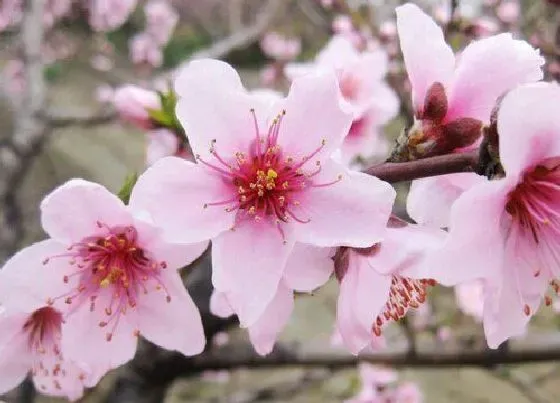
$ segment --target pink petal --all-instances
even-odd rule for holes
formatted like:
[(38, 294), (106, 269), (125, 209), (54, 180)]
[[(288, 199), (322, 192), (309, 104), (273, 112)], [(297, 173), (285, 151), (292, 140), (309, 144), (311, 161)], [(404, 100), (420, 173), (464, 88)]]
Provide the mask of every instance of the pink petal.
[[(3, 306), (19, 311), (30, 313), (46, 305), (49, 298), (63, 295), (66, 291), (66, 286), (62, 280), (64, 274), (73, 270), (69, 265), (67, 259), (57, 259), (56, 256), (67, 252), (67, 247), (54, 240), (44, 240), (25, 248), (8, 260), (0, 273), (0, 301)], [(46, 259), (51, 259), (47, 265), (43, 263)]]
[(557, 108), (560, 103), (560, 87), (554, 84), (540, 83), (524, 86), (510, 92), (503, 100), (498, 117), (498, 130), (500, 134), (500, 158), (508, 176), (519, 174), (525, 169), (546, 158), (560, 156), (560, 115)]
[(21, 334), (14, 337), (8, 345), (4, 346), (0, 346), (0, 394), (7, 392), (14, 388), (23, 381), (27, 374), (30, 370), (32, 365), (32, 357), (27, 346), (27, 339)]
[(153, 165), (158, 160), (167, 156), (172, 156), (176, 154), (178, 150), (179, 141), (176, 135), (168, 129), (163, 128), (161, 129), (153, 130), (147, 133), (146, 160), (146, 164), (149, 166)]
[(62, 361), (56, 356), (53, 355), (47, 358), (42, 358), (43, 365), (48, 369), (58, 367), (61, 375), (55, 376), (52, 371), (45, 373), (38, 371), (33, 376), (33, 382), (37, 391), (46, 395), (66, 398), (71, 401), (75, 401), (81, 398), (84, 392), (84, 383), (81, 377), (87, 377), (87, 374), (79, 367), (75, 363), (67, 361)]
[(157, 345), (170, 350), (176, 350), (187, 356), (198, 354), (203, 351), (206, 342), (199, 312), (184, 286), (178, 273), (169, 271), (163, 280), (167, 292), (172, 297), (168, 303), (163, 293), (150, 292), (138, 299), (137, 316), (138, 328), (143, 336)]
[(252, 325), (248, 329), (251, 342), (259, 355), (266, 355), (272, 352), (275, 343), (278, 336), (288, 322), (294, 307), (294, 302), (293, 291), (280, 282), (275, 296), (269, 303), (261, 317)]
[(210, 309), (211, 313), (219, 317), (226, 318), (231, 316), (235, 314), (235, 313), (230, 304), (225, 293), (215, 290), (214, 290), (211, 296), (210, 301)]
[(110, 226), (126, 226), (131, 224), (131, 217), (124, 204), (117, 196), (111, 193), (104, 187), (98, 184), (80, 179), (72, 179), (59, 187), (44, 198), (41, 204), (41, 218), (43, 229), (53, 238), (62, 242), (70, 243), (80, 241), (84, 238), (105, 233), (105, 228), (97, 224), (104, 224)]
[[(110, 341), (107, 341), (106, 336), (112, 330), (112, 326), (100, 327), (99, 323), (108, 319), (103, 310), (98, 309), (90, 313), (89, 304), (83, 304), (69, 314), (63, 327), (62, 350), (66, 359), (85, 364), (95, 372), (103, 372), (120, 366), (131, 360), (135, 355), (137, 343), (135, 332), (136, 328), (133, 322), (133, 315), (130, 311), (125, 315), (120, 316), (118, 325)], [(110, 292), (98, 296), (96, 304), (102, 306), (111, 299)]]
[(351, 113), (343, 103), (336, 77), (332, 71), (318, 70), (296, 79), (293, 83), (284, 104), (285, 114), (280, 127), (279, 142), (286, 154), (297, 160), (312, 154), (317, 148), (323, 147), (313, 160), (323, 160), (332, 154), (339, 147), (348, 131), (352, 118)]
[(292, 252), (286, 264), (283, 280), (288, 287), (294, 290), (302, 292), (310, 292), (326, 283), (330, 277), (334, 269), (334, 265), (333, 256), (335, 252), (333, 248), (319, 248), (300, 243), (296, 243)]
[(410, 3), (396, 8), (397, 18), (397, 25), (401, 47), (409, 79), (412, 85), (413, 101), (414, 105), (417, 110), (422, 108), (427, 91), (434, 82), (441, 82), (446, 88), (452, 77), (455, 65), (455, 59), (452, 49), (446, 44), (442, 30), (433, 20), (415, 5)]
[(236, 71), (227, 63), (215, 60), (196, 60), (189, 63), (180, 70), (175, 82), (175, 89), (179, 98), (176, 109), (177, 116), (186, 132), (194, 155), (198, 154), (204, 159), (208, 159), (210, 155), (209, 150), (214, 139), (216, 149), (222, 156), (233, 157), (236, 151), (246, 152), (248, 146), (255, 136), (253, 119), (250, 110), (256, 107), (254, 98), (249, 95), (243, 87)]
[(345, 344), (352, 354), (357, 354), (371, 343), (374, 335), (371, 329), (374, 322), (388, 299), (391, 282), (391, 276), (382, 276), (372, 269), (364, 258), (352, 253), (348, 270), (341, 283), (339, 298), (337, 306), (337, 325)]
[(448, 94), (449, 104), (447, 121), (462, 117), (470, 117), (489, 123), (491, 113), (498, 98), (510, 90), (521, 84), (541, 80), (543, 76), (542, 67), (544, 63), (544, 58), (540, 56), (538, 51), (531, 47), (527, 42), (513, 39), (510, 33), (505, 33), (470, 43), (462, 53)]
[[(503, 238), (501, 228), (501, 220), (507, 195), (514, 185), (510, 180), (504, 180), (491, 181), (477, 185), (461, 195), (453, 205), (451, 213), (450, 225), (451, 231), (443, 247), (427, 256), (418, 275), (425, 278), (432, 278), (444, 285), (454, 285), (479, 278), (493, 277), (497, 275), (502, 264), (503, 248)], [(420, 274), (424, 269), (424, 275)]]
[(412, 219), (420, 224), (426, 225), (439, 228), (444, 228), (449, 226), (451, 207), (458, 197), (465, 191), (475, 185), (486, 181), (485, 177), (472, 173), (460, 173), (419, 179), (412, 182), (407, 199), (407, 212)]
[(480, 279), (475, 281), (460, 284), (455, 287), (455, 295), (457, 304), (461, 311), (468, 315), (472, 316), (476, 320), (480, 322), (483, 318), (484, 300), (484, 296), (483, 292), (484, 288), (484, 284)]
[(131, 196), (129, 206), (134, 212), (146, 212), (154, 223), (162, 228), (165, 238), (172, 242), (183, 242), (188, 243), (197, 242), (211, 238), (233, 226), (235, 215), (227, 212), (221, 206), (204, 208), (205, 203), (221, 201), (230, 197), (231, 191), (223, 182), (222, 178), (196, 164), (174, 157), (166, 157), (155, 164), (140, 176)]
[(212, 258), (213, 268), (212, 279), (214, 287), (220, 291), (227, 292), (228, 299), (234, 307), (242, 325), (246, 327), (256, 322), (274, 296), (281, 278), (285, 269), (287, 260), (293, 249), (294, 243), (290, 229), (284, 226), (285, 240), (284, 244), (281, 233), (275, 224), (265, 220), (258, 222), (251, 219), (247, 219), (236, 226), (234, 231), (227, 231), (212, 240)]
[[(327, 164), (322, 165), (322, 171), (317, 177), (317, 183), (328, 183), (334, 181), (340, 174), (341, 180), (331, 185), (320, 187), (313, 187), (301, 196), (301, 204), (302, 216), (309, 218), (309, 222), (297, 226), (297, 241), (318, 246), (339, 246), (368, 247), (382, 239), (395, 196), (395, 191), (389, 184), (374, 177), (358, 172), (351, 171), (332, 161)], [(348, 229), (341, 232), (341, 228)]]
[(359, 59), (360, 55), (352, 43), (344, 35), (334, 35), (321, 51), (319, 53), (316, 58), (316, 64), (321, 67), (342, 68), (349, 63), (355, 62)]

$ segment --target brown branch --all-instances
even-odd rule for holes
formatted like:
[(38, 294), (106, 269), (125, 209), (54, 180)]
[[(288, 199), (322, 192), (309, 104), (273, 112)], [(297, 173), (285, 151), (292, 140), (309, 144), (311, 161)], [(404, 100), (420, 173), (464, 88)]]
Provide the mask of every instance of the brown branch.
[(190, 59), (209, 58), (220, 58), (225, 56), (234, 50), (244, 48), (257, 40), (268, 28), (274, 19), (280, 15), (279, 8), (289, 2), (283, 0), (269, 0), (262, 8), (260, 12), (256, 17), (254, 24), (239, 31), (226, 38), (216, 42), (208, 48), (194, 53)]
[(310, 353), (298, 352), (278, 345), (276, 350), (266, 357), (258, 356), (250, 346), (243, 347), (233, 346), (214, 351), (210, 351), (199, 356), (190, 361), (188, 367), (189, 373), (207, 370), (229, 370), (239, 368), (272, 368), (293, 367), (308, 368), (315, 367), (335, 369), (355, 366), (361, 362), (367, 362), (395, 367), (419, 368), (472, 367), (491, 367), (502, 364), (511, 364), (535, 362), (556, 361), (560, 359), (560, 344), (551, 346), (526, 346), (511, 350), (504, 354), (499, 353), (493, 350), (467, 351), (457, 349), (444, 351), (434, 349), (419, 351), (412, 357), (407, 351), (375, 353), (356, 356), (334, 353)]
[(108, 124), (114, 121), (117, 117), (117, 113), (113, 109), (109, 109), (98, 112), (99, 113), (75, 114), (69, 115), (57, 114), (47, 111), (43, 117), (51, 128), (63, 128), (71, 126), (77, 126), (88, 127)]
[(366, 173), (375, 176), (382, 180), (392, 183), (407, 181), (420, 178), (448, 174), (466, 172), (480, 172), (479, 165), (478, 151), (474, 151), (468, 153), (452, 154), (427, 158), (413, 161), (397, 163), (387, 162), (372, 166), (363, 171)]

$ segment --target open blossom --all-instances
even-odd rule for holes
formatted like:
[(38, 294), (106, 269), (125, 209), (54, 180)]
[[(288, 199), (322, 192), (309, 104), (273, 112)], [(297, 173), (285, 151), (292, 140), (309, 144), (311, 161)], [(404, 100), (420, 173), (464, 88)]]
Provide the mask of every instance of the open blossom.
[(334, 36), (326, 46), (319, 54), (313, 64), (291, 64), (286, 67), (286, 73), (289, 77), (294, 78), (310, 72), (317, 68), (335, 69), (340, 90), (345, 100), (351, 105), (353, 116), (353, 121), (342, 147), (342, 155), (345, 162), (350, 162), (357, 156), (369, 157), (373, 155), (385, 155), (388, 148), (388, 142), (380, 131), (381, 127), (398, 113), (398, 100), (393, 90), (383, 81), (388, 69), (388, 59), (386, 54), (381, 50), (359, 53), (347, 39), (341, 36)]
[(150, 34), (146, 32), (142, 32), (133, 36), (129, 41), (129, 48), (130, 58), (134, 64), (140, 65), (145, 64), (156, 68), (161, 66), (163, 62), (163, 55), (161, 46), (155, 38)]
[(522, 334), (528, 321), (544, 297), (546, 303), (551, 304), (551, 298), (545, 295), (550, 284), (554, 293), (560, 290), (559, 239), (560, 224), (558, 213), (560, 205), (560, 118), (556, 106), (560, 104), (560, 88), (554, 84), (539, 83), (521, 87), (510, 92), (503, 100), (498, 115), (500, 160), (505, 171), (505, 178), (476, 185), (461, 195), (452, 207), (450, 236), (442, 249), (426, 260), (425, 271), (431, 273), (443, 283), (449, 285), (460, 283), (476, 278), (484, 278), (484, 304), (483, 321), (487, 342), (492, 349), (510, 337)]
[(63, 292), (50, 292), (47, 305), (64, 313), (64, 337), (61, 344), (66, 357), (95, 369), (116, 367), (131, 359), (134, 355), (139, 334), (159, 345), (189, 355), (200, 353), (204, 347), (205, 340), (199, 313), (183, 285), (177, 269), (196, 259), (207, 246), (206, 242), (189, 245), (178, 245), (163, 241), (160, 229), (151, 223), (149, 215), (131, 205), (127, 206), (118, 198), (100, 185), (75, 178), (59, 187), (44, 199), (41, 205), (42, 226), (51, 238), (26, 248), (19, 255), (13, 266), (39, 266), (43, 273), (40, 280), (46, 284), (50, 282), (63, 285)]
[[(480, 138), (482, 126), (490, 122), (491, 113), (499, 97), (511, 89), (523, 83), (540, 80), (543, 76), (541, 68), (545, 60), (527, 42), (512, 39), (511, 34), (501, 34), (473, 42), (464, 49), (457, 59), (452, 50), (445, 42), (443, 32), (430, 17), (425, 14), (415, 5), (408, 4), (397, 8), (397, 23), (402, 51), (412, 88), (412, 95), (415, 112), (415, 124), (410, 133), (411, 144), (416, 148), (412, 152), (411, 158), (461, 151), (477, 142)], [(408, 204), (409, 215), (418, 222), (447, 227), (450, 206), (457, 196), (474, 184), (485, 180), (473, 174), (459, 174), (442, 177), (421, 179), (413, 184)]]
[[(319, 248), (301, 244), (296, 244), (286, 264), (286, 269), (274, 296), (258, 320), (248, 327), (250, 340), (258, 354), (265, 355), (271, 352), (280, 333), (289, 321), (294, 305), (294, 291), (301, 292), (310, 292), (321, 286), (328, 280), (334, 269), (333, 256), (334, 252), (333, 248)], [(228, 294), (214, 291), (211, 300), (210, 307), (213, 314), (222, 317), (228, 317), (236, 313), (235, 300), (228, 300)]]
[[(166, 231), (166, 238), (181, 242), (191, 242), (212, 238), (213, 285), (218, 291), (227, 293), (243, 325), (248, 326), (256, 322), (274, 296), (296, 242), (322, 247), (342, 245), (366, 247), (380, 240), (395, 196), (394, 190), (386, 183), (362, 173), (350, 172), (331, 158), (339, 147), (351, 123), (351, 115), (343, 109), (335, 76), (330, 72), (318, 72), (295, 80), (288, 96), (279, 102), (271, 102), (270, 98), (246, 92), (236, 71), (225, 63), (213, 60), (192, 61), (182, 70), (174, 85), (179, 98), (176, 110), (197, 160), (196, 164), (171, 157), (160, 160), (145, 173), (135, 187), (143, 190), (133, 195), (133, 202), (147, 211)], [(161, 198), (160, 194), (173, 194), (173, 198)]]
[(112, 31), (123, 25), (134, 10), (138, 0), (90, 0), (89, 4), (89, 22), (93, 29), (97, 31)]
[(126, 85), (115, 89), (113, 97), (113, 102), (120, 118), (135, 125), (140, 128), (146, 129), (150, 129), (153, 125), (149, 112), (151, 110), (157, 110), (161, 109), (161, 102), (157, 93), (153, 91), (148, 90), (132, 85)]
[(145, 4), (144, 9), (146, 20), (146, 32), (150, 34), (158, 44), (163, 45), (168, 42), (172, 34), (179, 19), (178, 15), (174, 8), (165, 0), (152, 0)]
[(425, 301), (427, 289), (436, 283), (432, 280), (418, 275), (416, 271), (425, 257), (426, 253), (440, 246), (445, 233), (439, 230), (410, 225), (392, 218), (386, 235), (382, 242), (371, 247), (362, 249), (348, 248), (341, 248), (335, 259), (335, 272), (341, 284), (337, 310), (337, 322), (339, 330), (346, 345), (353, 354), (357, 354), (371, 343), (373, 338), (380, 335), (383, 327), (391, 321), (397, 321), (406, 315), (409, 308), (417, 308)]
[(288, 38), (276, 32), (270, 32), (265, 34), (260, 43), (261, 48), (265, 55), (273, 59), (283, 61), (287, 61), (295, 59), (301, 51), (301, 41), (297, 38)]
[[(82, 396), (84, 387), (94, 386), (103, 372), (99, 372), (95, 375), (85, 366), (66, 359), (61, 343), (63, 335), (63, 317), (60, 311), (47, 304), (47, 300), (49, 292), (62, 292), (62, 282), (47, 281), (42, 265), (36, 263), (36, 256), (21, 251), (8, 261), (0, 272), (0, 356), (0, 395), (15, 387), (30, 373), (37, 389), (43, 393), (75, 400)], [(37, 252), (45, 250), (46, 244), (41, 242), (31, 247)]]

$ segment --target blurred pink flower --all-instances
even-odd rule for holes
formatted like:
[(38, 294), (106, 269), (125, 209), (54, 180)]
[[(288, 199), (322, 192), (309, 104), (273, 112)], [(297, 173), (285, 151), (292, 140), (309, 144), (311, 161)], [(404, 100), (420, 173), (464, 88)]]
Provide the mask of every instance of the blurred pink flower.
[(336, 276), (341, 283), (337, 309), (337, 324), (346, 346), (354, 354), (358, 354), (362, 349), (370, 344), (373, 338), (382, 334), (381, 329), (388, 323), (404, 317), (410, 308), (418, 308), (425, 300), (428, 287), (435, 284), (429, 277), (419, 276), (416, 271), (428, 253), (441, 245), (445, 235), (443, 231), (418, 226), (391, 219), (391, 223), (382, 242), (366, 249), (340, 249), (335, 259)]
[(395, 392), (394, 400), (389, 402), (400, 403), (423, 403), (423, 398), (422, 393), (419, 387), (416, 383), (410, 382), (405, 382), (398, 386)]
[(23, 0), (3, 0), (0, 4), (0, 33), (8, 28), (18, 25), (21, 21), (23, 13)]
[(455, 286), (455, 294), (458, 307), (466, 314), (471, 316), (480, 323), (483, 319), (484, 297), (484, 283), (480, 280), (476, 280), (471, 282), (466, 282)]
[(397, 34), (397, 27), (395, 22), (393, 21), (385, 21), (380, 25), (379, 30), (380, 34), (386, 39), (391, 39), (396, 38)]
[(163, 62), (163, 53), (160, 45), (150, 33), (143, 32), (132, 37), (129, 41), (130, 58), (134, 64), (146, 64), (155, 68), (160, 67)]
[(147, 134), (147, 143), (146, 162), (148, 166), (153, 165), (158, 160), (167, 156), (174, 156), (178, 155), (180, 142), (176, 135), (171, 131), (165, 128), (159, 128), (161, 129), (150, 130)]
[(103, 54), (102, 54), (96, 53), (98, 54), (93, 55), (90, 60), (90, 64), (95, 70), (106, 72), (110, 70), (114, 67), (114, 63), (113, 59)]
[(261, 40), (260, 43), (261, 48), (265, 55), (273, 59), (281, 61), (288, 61), (293, 60), (301, 53), (301, 42), (299, 38), (288, 38), (276, 32), (267, 32)]
[[(135, 189), (143, 189), (134, 201), (166, 228), (166, 237), (179, 242), (190, 242), (212, 238), (213, 285), (219, 291), (227, 294), (243, 326), (250, 326), (258, 320), (275, 295), (280, 281), (288, 269), (286, 263), (297, 242), (323, 247), (342, 245), (365, 247), (380, 240), (395, 196), (394, 189), (388, 184), (368, 175), (349, 171), (332, 158), (342, 141), (351, 121), (351, 114), (342, 106), (335, 75), (330, 72), (310, 74), (294, 81), (288, 96), (278, 102), (258, 94), (247, 94), (236, 71), (226, 63), (214, 60), (192, 61), (181, 71), (174, 84), (179, 98), (176, 110), (198, 162), (194, 164), (172, 157), (164, 158), (149, 169), (137, 183)], [(174, 198), (162, 198), (157, 195), (170, 192)], [(339, 223), (343, 223), (349, 231), (340, 231)]]
[(165, 0), (151, 0), (143, 6), (146, 17), (146, 27), (145, 31), (152, 36), (159, 45), (163, 45), (169, 42), (171, 36), (179, 19), (178, 15), (174, 8)]
[(386, 54), (381, 50), (359, 53), (346, 38), (339, 35), (334, 37), (317, 56), (314, 63), (292, 64), (287, 65), (285, 70), (288, 77), (292, 79), (318, 69), (331, 69), (335, 71), (342, 96), (351, 107), (353, 115), (353, 124), (349, 130), (342, 147), (342, 159), (344, 163), (349, 164), (359, 155), (365, 158), (384, 155), (388, 150), (388, 142), (381, 131), (381, 127), (398, 114), (399, 104), (397, 96), (384, 80), (388, 66), (388, 59)]
[(140, 128), (147, 129), (152, 128), (153, 124), (150, 117), (149, 109), (157, 110), (161, 109), (161, 102), (157, 93), (153, 91), (148, 90), (132, 85), (127, 85), (118, 88), (114, 91), (113, 102), (120, 118), (135, 125)]
[(92, 28), (96, 31), (112, 31), (124, 24), (134, 10), (137, 4), (137, 0), (89, 0), (89, 21)]
[(520, 11), (520, 3), (516, 0), (506, 0), (501, 2), (501, 3), (496, 9), (496, 14), (499, 19), (503, 22), (507, 24), (512, 24), (518, 21)]
[(114, 88), (110, 85), (108, 84), (102, 84), (98, 86), (97, 85), (95, 92), (95, 98), (98, 102), (103, 103), (113, 103), (114, 101), (114, 96), (115, 92)]
[(48, 28), (52, 27), (58, 20), (67, 15), (71, 12), (72, 0), (46, 0), (45, 3), (43, 17), (43, 21), (44, 25)]
[[(138, 334), (165, 348), (179, 351), (186, 355), (198, 354), (203, 350), (205, 341), (199, 312), (183, 285), (177, 269), (187, 265), (200, 255), (207, 246), (207, 242), (177, 245), (163, 240), (161, 229), (152, 223), (147, 215), (132, 202), (128, 206), (100, 185), (74, 178), (53, 191), (41, 202), (41, 219), (44, 230), (51, 238), (26, 248), (10, 261), (15, 272), (29, 265), (36, 273), (42, 269), (42, 277), (32, 280), (49, 289), (48, 305), (64, 314), (64, 335), (60, 346), (66, 358), (86, 365), (94, 371), (105, 371), (125, 363), (135, 355)], [(49, 283), (58, 285), (54, 291)], [(22, 281), (30, 281), (27, 275)]]
[(426, 260), (426, 270), (445, 285), (453, 285), (479, 278), (484, 280), (484, 303), (483, 322), (487, 341), (490, 347), (495, 348), (509, 338), (522, 334), (530, 318), (537, 310), (550, 283), (556, 292), (560, 287), (557, 279), (560, 275), (558, 263), (560, 223), (557, 212), (560, 207), (560, 176), (559, 172), (560, 150), (560, 116), (556, 108), (560, 103), (560, 88), (556, 84), (538, 83), (513, 89), (503, 100), (497, 117), (500, 159), (506, 174), (503, 179), (490, 181), (474, 186), (459, 197), (452, 207), (450, 223), (451, 230), (446, 244)]
[(485, 16), (480, 16), (482, 17), (477, 18), (473, 21), (473, 25), (474, 35), (479, 38), (484, 38), (496, 34), (500, 30), (499, 23), (493, 18)]
[(347, 15), (343, 14), (339, 14), (334, 17), (332, 23), (332, 28), (334, 33), (338, 34), (342, 34), (349, 33), (354, 31), (354, 26), (351, 17)]

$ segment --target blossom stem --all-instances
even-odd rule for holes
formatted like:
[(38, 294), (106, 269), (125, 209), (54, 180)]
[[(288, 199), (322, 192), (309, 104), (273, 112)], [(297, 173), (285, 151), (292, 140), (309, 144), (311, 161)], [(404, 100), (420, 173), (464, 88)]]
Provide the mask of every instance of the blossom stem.
[(426, 158), (418, 160), (397, 163), (389, 162), (374, 165), (364, 170), (365, 173), (375, 176), (382, 180), (393, 183), (412, 180), (427, 177), (456, 173), (467, 172), (480, 172), (478, 150), (466, 153), (451, 154)]

